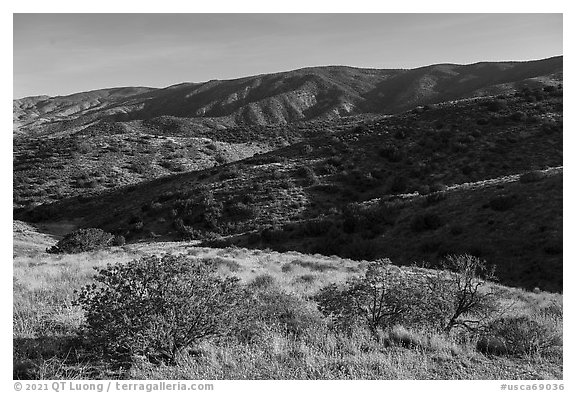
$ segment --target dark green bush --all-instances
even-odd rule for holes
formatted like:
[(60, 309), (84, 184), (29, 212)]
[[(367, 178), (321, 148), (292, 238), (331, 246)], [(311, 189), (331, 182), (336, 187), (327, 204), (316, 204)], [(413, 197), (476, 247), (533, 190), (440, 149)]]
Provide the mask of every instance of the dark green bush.
[(167, 255), (161, 258), (150, 256), (123, 264), (109, 265), (99, 271), (95, 278), (96, 283), (84, 287), (78, 294), (76, 303), (82, 307), (86, 315), (85, 338), (90, 345), (108, 358), (119, 361), (128, 361), (135, 355), (144, 356), (153, 361), (173, 362), (177, 353), (206, 338), (223, 334), (229, 331), (237, 319), (243, 296), (236, 278), (221, 278), (215, 275), (211, 266), (179, 256)]
[(121, 241), (121, 239), (117, 238), (111, 234), (97, 228), (89, 228), (85, 229), (80, 229), (68, 234), (55, 245), (46, 251), (50, 253), (77, 253), (96, 250), (113, 245), (118, 245), (117, 243)]

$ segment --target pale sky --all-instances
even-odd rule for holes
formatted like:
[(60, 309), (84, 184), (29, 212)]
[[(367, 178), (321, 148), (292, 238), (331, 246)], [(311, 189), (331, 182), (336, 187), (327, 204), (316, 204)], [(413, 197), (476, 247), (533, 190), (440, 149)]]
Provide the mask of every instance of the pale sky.
[(336, 65), (375, 68), (412, 68), (439, 63), (467, 64), (482, 61), (530, 60), (562, 55), (562, 14), (14, 14), (14, 98), (45, 94), (54, 96), (109, 87), (130, 86), (164, 87), (183, 82), (199, 82), (215, 79), (229, 79), (258, 74), (285, 71), (309, 66)]

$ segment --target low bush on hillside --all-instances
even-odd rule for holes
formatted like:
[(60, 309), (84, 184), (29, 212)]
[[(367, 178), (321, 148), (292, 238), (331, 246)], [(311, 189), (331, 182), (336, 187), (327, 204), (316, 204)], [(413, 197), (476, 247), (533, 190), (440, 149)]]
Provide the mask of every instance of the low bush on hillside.
[(522, 316), (504, 317), (494, 320), (487, 326), (485, 335), (481, 337), (477, 344), (477, 349), (482, 352), (494, 354), (527, 355), (548, 350), (554, 347), (558, 347), (562, 345), (562, 334), (556, 330), (549, 324), (543, 323), (529, 316), (524, 315)]
[(214, 274), (214, 267), (201, 262), (194, 262), (182, 256), (167, 255), (161, 258), (150, 256), (124, 264), (110, 265), (99, 271), (95, 278), (97, 284), (86, 285), (78, 294), (77, 303), (83, 308), (86, 317), (85, 338), (88, 344), (108, 358), (118, 361), (128, 361), (135, 356), (143, 356), (152, 361), (162, 361), (173, 362), (177, 354), (205, 338), (224, 334), (230, 330), (239, 313), (238, 303), (242, 298), (237, 278), (221, 278)]
[(248, 301), (244, 310), (246, 320), (248, 325), (256, 326), (264, 324), (267, 328), (280, 332), (289, 336), (299, 336), (308, 331), (317, 330), (323, 326), (325, 322), (322, 315), (313, 303), (292, 294), (285, 292), (271, 282), (266, 285), (255, 285), (253, 284), (248, 287)]
[(489, 112), (497, 112), (502, 111), (508, 109), (508, 104), (506, 100), (504, 99), (495, 99), (495, 100), (484, 103), (483, 104)]
[(86, 229), (80, 229), (68, 234), (55, 245), (46, 250), (49, 253), (59, 254), (60, 253), (77, 253), (96, 250), (109, 246), (123, 245), (125, 243), (125, 239), (121, 236), (115, 236), (98, 228), (88, 228)]
[(358, 325), (367, 326), (375, 335), (378, 328), (386, 328), (406, 321), (409, 315), (413, 315), (414, 307), (417, 303), (414, 298), (419, 293), (411, 285), (415, 282), (405, 277), (405, 272), (396, 266), (392, 266), (389, 260), (380, 260), (370, 264), (364, 277), (349, 280), (344, 286), (332, 284), (320, 290), (315, 298), (322, 313), (330, 318), (337, 328), (348, 330)]
[(304, 179), (305, 184), (308, 185), (316, 184), (318, 180), (316, 175), (313, 169), (307, 166), (301, 166), (296, 170), (296, 175), (301, 178)]
[(374, 334), (379, 328), (388, 329), (397, 324), (420, 327), (427, 326), (448, 333), (456, 327), (477, 330), (484, 326), (496, 312), (498, 293), (492, 290), (484, 290), (485, 280), (494, 278), (492, 272), (487, 269), (485, 262), (472, 256), (465, 255), (456, 257), (448, 257), (443, 265), (446, 270), (440, 270), (433, 274), (424, 274), (412, 273), (391, 264), (390, 260), (377, 260), (369, 265), (364, 277), (350, 279), (342, 286), (332, 284), (320, 290), (315, 298), (322, 313), (331, 318), (336, 327), (347, 329), (357, 325), (367, 326)]
[(402, 161), (404, 157), (402, 151), (398, 148), (396, 146), (390, 145), (391, 146), (386, 146), (382, 148), (379, 150), (379, 154), (381, 157), (386, 158), (389, 162), (393, 163), (397, 163)]
[(216, 232), (221, 229), (223, 210), (223, 203), (216, 199), (212, 191), (202, 187), (193, 190), (189, 195), (183, 195), (175, 201), (174, 205), (177, 216), (182, 219), (183, 223), (187, 226), (193, 226), (195, 230), (212, 231)]
[(489, 201), (488, 205), (492, 210), (499, 211), (506, 211), (511, 209), (519, 203), (519, 197), (516, 195), (500, 195)]
[(181, 172), (186, 171), (187, 167), (184, 163), (172, 160), (165, 160), (160, 162), (160, 165), (166, 169), (173, 172)]
[(271, 276), (261, 276), (246, 285), (241, 285), (236, 277), (222, 278), (216, 271), (224, 264), (230, 272), (238, 271), (238, 265), (235, 261), (218, 258), (197, 259), (167, 254), (163, 257), (149, 256), (123, 264), (108, 265), (99, 271), (95, 277), (96, 283), (85, 286), (77, 294), (75, 304), (81, 306), (86, 318), (81, 333), (85, 348), (114, 363), (125, 364), (131, 363), (137, 358), (144, 358), (153, 363), (174, 364), (178, 356), (194, 350), (202, 341), (211, 340), (217, 342), (221, 340), (251, 342), (260, 338), (268, 331), (274, 331), (284, 335), (296, 336), (322, 328), (326, 321), (313, 303), (284, 291)]
[(420, 232), (434, 230), (442, 226), (443, 222), (441, 218), (436, 214), (432, 213), (425, 213), (414, 216), (410, 224), (411, 230), (415, 232)]
[(260, 214), (260, 210), (257, 205), (253, 204), (248, 204), (241, 202), (236, 202), (227, 206), (226, 212), (231, 219), (236, 220), (245, 220), (252, 219), (256, 217)]
[(222, 180), (234, 179), (239, 177), (240, 175), (241, 177), (241, 172), (239, 168), (237, 166), (233, 165), (225, 168), (219, 173), (219, 179)]

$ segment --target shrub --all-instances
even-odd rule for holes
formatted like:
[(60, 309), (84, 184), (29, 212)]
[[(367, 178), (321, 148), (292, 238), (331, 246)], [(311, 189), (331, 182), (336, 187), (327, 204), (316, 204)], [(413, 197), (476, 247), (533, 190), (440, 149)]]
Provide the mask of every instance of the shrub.
[(287, 234), (279, 227), (278, 227), (271, 226), (264, 229), (260, 232), (261, 239), (265, 242), (270, 243), (276, 243), (284, 241), (286, 238)]
[(391, 146), (386, 146), (380, 149), (379, 154), (381, 157), (385, 158), (390, 162), (394, 163), (402, 161), (403, 157), (403, 154), (401, 150), (395, 146), (389, 145)]
[(276, 280), (275, 279), (272, 275), (268, 274), (262, 274), (257, 276), (250, 282), (249, 286), (254, 288), (257, 289), (267, 289), (272, 287), (276, 284)]
[(522, 122), (526, 121), (528, 117), (526, 113), (521, 111), (517, 111), (510, 115), (510, 119), (514, 121), (521, 122)]
[[(449, 256), (440, 264), (446, 270), (438, 272), (434, 275), (428, 276), (428, 288), (435, 297), (437, 302), (443, 306), (446, 319), (443, 328), (444, 332), (449, 332), (456, 327), (461, 327), (471, 330), (477, 330), (483, 327), (498, 309), (497, 304), (498, 292), (494, 289), (484, 289), (487, 280), (495, 280), (494, 270), (487, 267), (486, 262), (476, 257), (467, 255)], [(472, 314), (476, 318), (469, 318)]]
[(321, 289), (315, 297), (321, 312), (330, 317), (337, 328), (349, 329), (358, 324), (363, 324), (376, 334), (378, 328), (390, 328), (397, 324), (408, 326), (426, 326), (449, 333), (455, 326), (475, 330), (483, 326), (496, 311), (497, 292), (483, 289), (485, 278), (493, 278), (492, 273), (487, 270), (484, 262), (476, 258), (465, 255), (457, 257), (449, 257), (443, 266), (452, 269), (428, 273), (408, 270), (393, 266), (388, 259), (371, 262), (364, 277), (351, 279), (341, 286), (333, 284)]
[(307, 166), (302, 166), (297, 169), (296, 174), (300, 177), (304, 179), (307, 185), (311, 185), (317, 183), (318, 180), (316, 175), (313, 169)]
[(241, 202), (237, 202), (228, 206), (227, 208), (229, 216), (234, 219), (239, 221), (251, 219), (257, 217), (260, 213), (258, 206), (253, 204), (246, 204)]
[(508, 210), (512, 208), (518, 204), (518, 199), (519, 199), (517, 195), (500, 195), (489, 201), (488, 206), (495, 211), (504, 211)]
[[(80, 229), (68, 234), (55, 245), (46, 251), (50, 253), (78, 253), (100, 249), (114, 244), (115, 237), (111, 234), (97, 228), (89, 228), (85, 229)], [(115, 240), (120, 241), (120, 238)]]
[(507, 101), (503, 99), (496, 99), (485, 104), (487, 110), (493, 112), (499, 112), (499, 111), (507, 109), (508, 107)]
[(316, 261), (308, 261), (296, 259), (289, 263), (292, 265), (297, 265), (310, 270), (314, 271), (323, 272), (331, 270), (337, 270), (337, 268), (331, 264), (323, 263)]
[(148, 163), (137, 161), (138, 162), (133, 162), (130, 166), (130, 168), (134, 173), (143, 174), (150, 170), (150, 164)]
[(423, 203), (423, 206), (427, 207), (438, 203), (448, 198), (448, 193), (445, 191), (441, 191), (439, 192), (431, 193), (427, 195), (426, 195), (425, 199)]
[(442, 226), (443, 222), (440, 217), (436, 214), (432, 213), (425, 213), (414, 216), (410, 224), (411, 230), (415, 232), (421, 232), (425, 231), (434, 230)]
[(236, 272), (241, 269), (241, 265), (233, 259), (229, 259), (220, 257), (216, 257), (212, 258), (208, 257), (209, 258), (203, 258), (202, 261), (204, 264), (212, 266), (216, 269), (223, 267), (232, 272)]
[(390, 327), (398, 323), (402, 323), (407, 316), (414, 310), (415, 300), (419, 292), (414, 285), (414, 281), (407, 278), (405, 271), (392, 265), (389, 259), (383, 259), (370, 263), (364, 277), (351, 279), (342, 287), (332, 284), (321, 289), (315, 297), (321, 312), (332, 319), (335, 325), (340, 328), (349, 329), (358, 324), (366, 325), (375, 335), (378, 327)]
[(225, 180), (237, 178), (241, 175), (241, 173), (238, 167), (234, 165), (227, 167), (222, 170), (219, 175), (219, 179), (221, 180)]
[(78, 294), (76, 304), (82, 306), (86, 317), (85, 336), (88, 342), (110, 359), (125, 362), (135, 355), (145, 356), (152, 361), (164, 361), (173, 362), (177, 353), (205, 338), (222, 334), (228, 331), (237, 316), (238, 304), (242, 298), (237, 278), (220, 278), (213, 273), (213, 268), (203, 263), (195, 263), (183, 256), (167, 255), (161, 258), (149, 256), (123, 264), (109, 265), (99, 271), (95, 278), (97, 284), (86, 285)]
[(324, 174), (329, 175), (337, 173), (338, 171), (337, 167), (332, 164), (328, 163), (325, 163), (321, 168), (321, 172)]
[(525, 355), (534, 353), (549, 349), (553, 347), (562, 345), (562, 339), (561, 334), (556, 331), (551, 327), (527, 316), (502, 317), (490, 323), (487, 328), (487, 334), (478, 341), (477, 347), (480, 351), (495, 354), (502, 354)]
[(408, 186), (408, 179), (404, 176), (398, 174), (391, 177), (388, 182), (388, 186), (386, 192), (389, 194), (394, 194), (401, 193), (405, 192)]
[(439, 183), (433, 183), (430, 187), (430, 192), (432, 193), (445, 191), (447, 190), (447, 186), (445, 184)]
[(111, 244), (114, 246), (122, 246), (126, 244), (126, 240), (124, 236), (120, 235), (116, 235), (118, 236), (114, 236), (114, 237)]
[(388, 334), (388, 339), (391, 343), (407, 348), (415, 349), (416, 348), (422, 348), (425, 344), (422, 336), (399, 325), (394, 326)]
[(172, 160), (165, 160), (161, 162), (160, 161), (160, 165), (165, 168), (171, 171), (176, 172), (182, 172), (186, 171), (187, 167), (184, 163)]
[(294, 336), (298, 336), (308, 331), (319, 329), (324, 323), (322, 315), (312, 303), (293, 295), (283, 291), (275, 285), (268, 283), (271, 285), (263, 286), (250, 285), (251, 290), (247, 310), (246, 311), (249, 321), (262, 323), (275, 330)]
[(333, 221), (329, 219), (311, 219), (303, 222), (298, 228), (298, 235), (302, 236), (311, 237), (316, 237), (324, 235), (329, 232), (334, 225)]

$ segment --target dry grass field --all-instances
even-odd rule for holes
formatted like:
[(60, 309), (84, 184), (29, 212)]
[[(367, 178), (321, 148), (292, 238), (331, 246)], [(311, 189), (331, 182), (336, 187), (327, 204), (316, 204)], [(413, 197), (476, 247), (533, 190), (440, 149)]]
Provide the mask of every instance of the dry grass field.
[[(44, 252), (45, 247), (54, 244), (56, 240), (21, 222), (15, 222), (14, 227), (14, 378), (40, 379), (128, 378), (141, 379), (562, 379), (562, 295), (543, 292), (536, 293), (489, 284), (500, 289), (500, 306), (510, 316), (526, 316), (546, 327), (549, 333), (555, 336), (555, 344), (543, 350), (537, 349), (518, 355), (495, 355), (478, 352), (474, 337), (455, 331), (448, 335), (427, 329), (409, 328), (397, 325), (379, 332), (378, 338), (360, 326), (346, 333), (332, 329), (317, 309), (312, 297), (322, 287), (332, 282), (341, 283), (352, 276), (362, 276), (369, 262), (293, 252), (280, 253), (268, 250), (251, 250), (233, 247), (224, 249), (202, 248), (186, 242), (140, 243), (72, 255), (52, 255)], [(92, 282), (95, 268), (102, 268), (109, 264), (122, 264), (145, 255), (163, 255), (167, 253), (187, 255), (193, 261), (207, 261), (217, 266), (218, 275), (237, 276), (242, 284), (268, 286), (296, 301), (299, 310), (292, 310), (291, 323), (299, 328), (300, 335), (289, 334), (274, 324), (265, 325), (254, 339), (244, 341), (229, 337), (203, 340), (191, 351), (179, 355), (174, 363), (151, 362), (144, 358), (134, 359), (129, 367), (116, 367), (82, 349), (78, 336), (85, 319), (81, 308), (73, 305), (76, 290)]]

